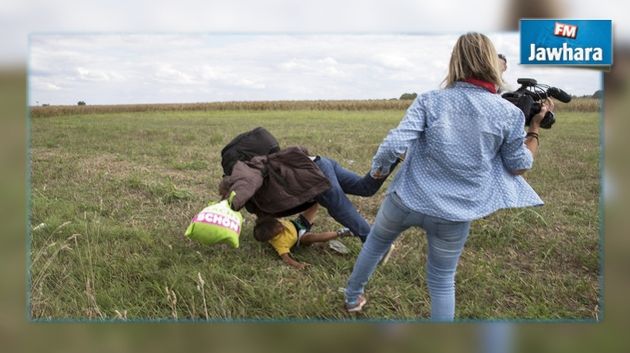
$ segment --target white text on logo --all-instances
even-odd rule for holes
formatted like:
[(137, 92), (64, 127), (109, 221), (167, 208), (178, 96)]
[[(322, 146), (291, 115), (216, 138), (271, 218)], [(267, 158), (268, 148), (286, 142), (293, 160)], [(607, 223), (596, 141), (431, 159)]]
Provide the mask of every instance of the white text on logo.
[(575, 39), (577, 35), (577, 31), (578, 27), (575, 25), (564, 24), (559, 22), (556, 22), (554, 28), (554, 34), (555, 36), (564, 37), (568, 38)]

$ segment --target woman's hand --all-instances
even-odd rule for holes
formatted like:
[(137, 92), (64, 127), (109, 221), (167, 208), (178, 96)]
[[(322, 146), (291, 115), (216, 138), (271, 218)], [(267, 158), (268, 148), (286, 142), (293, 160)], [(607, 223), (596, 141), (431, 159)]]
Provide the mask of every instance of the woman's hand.
[[(534, 157), (537, 153), (539, 145), (539, 137), (540, 123), (544, 118), (547, 112), (552, 112), (554, 108), (554, 104), (551, 99), (547, 99), (542, 103), (540, 111), (537, 114), (533, 116), (530, 122), (529, 128), (525, 140), (525, 146), (529, 149)], [(512, 171), (512, 175), (520, 175), (524, 174), (528, 170), (524, 169)]]
[[(552, 112), (554, 108), (554, 104), (552, 100), (551, 99), (547, 99), (542, 103), (540, 111), (537, 114), (532, 117), (530, 124), (530, 132), (538, 132), (539, 127), (541, 122), (548, 111)], [(533, 128), (537, 131), (533, 131), (532, 129)]]
[(374, 179), (378, 180), (386, 178), (389, 175), (387, 174), (383, 174), (381, 171), (381, 169), (379, 169), (375, 171), (370, 173), (370, 176)]

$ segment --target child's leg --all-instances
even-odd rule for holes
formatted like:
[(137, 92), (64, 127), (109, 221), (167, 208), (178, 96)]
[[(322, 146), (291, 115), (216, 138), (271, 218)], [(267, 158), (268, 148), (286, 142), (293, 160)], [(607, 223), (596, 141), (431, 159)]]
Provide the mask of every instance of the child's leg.
[(313, 224), (316, 217), (318, 208), (319, 208), (319, 204), (315, 202), (315, 204), (300, 214), (310, 223), (311, 226)]
[(313, 243), (326, 242), (333, 239), (337, 238), (338, 234), (337, 232), (331, 232), (311, 233), (310, 232), (305, 234), (300, 238), (300, 244), (302, 244), (306, 246), (313, 244)]

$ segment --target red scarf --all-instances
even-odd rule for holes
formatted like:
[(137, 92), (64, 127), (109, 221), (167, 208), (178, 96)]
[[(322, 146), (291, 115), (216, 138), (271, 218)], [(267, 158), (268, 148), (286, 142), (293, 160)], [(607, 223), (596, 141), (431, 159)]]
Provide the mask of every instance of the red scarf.
[(495, 85), (495, 84), (492, 83), (487, 81), (481, 80), (474, 78), (468, 78), (464, 80), (464, 81), (483, 88), (494, 94), (497, 93), (497, 89)]

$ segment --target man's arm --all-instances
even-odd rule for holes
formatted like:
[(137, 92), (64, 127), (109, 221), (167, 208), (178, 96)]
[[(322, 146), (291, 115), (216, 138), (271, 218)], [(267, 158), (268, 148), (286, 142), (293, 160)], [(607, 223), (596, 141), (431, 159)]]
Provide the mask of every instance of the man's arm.
[(236, 194), (232, 202), (231, 208), (237, 211), (241, 209), (245, 204), (258, 190), (262, 186), (263, 180), (261, 173), (257, 169), (251, 168), (239, 160), (234, 166), (231, 176), (225, 176), (219, 187), (219, 192), (223, 198), (227, 198), (233, 190)]

